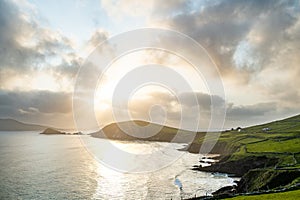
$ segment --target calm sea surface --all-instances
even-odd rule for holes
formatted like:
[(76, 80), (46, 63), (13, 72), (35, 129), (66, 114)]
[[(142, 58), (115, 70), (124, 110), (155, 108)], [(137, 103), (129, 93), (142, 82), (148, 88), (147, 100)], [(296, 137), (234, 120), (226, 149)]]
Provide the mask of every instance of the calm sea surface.
[[(41, 135), (36, 132), (0, 132), (0, 199), (172, 199), (177, 199), (203, 195), (208, 194), (226, 185), (232, 185), (234, 179), (226, 177), (214, 176), (210, 173), (198, 172), (190, 170), (192, 166), (199, 163), (200, 155), (186, 152), (175, 162), (169, 166), (157, 171), (149, 173), (127, 173), (115, 171), (100, 163), (88, 152), (82, 143), (82, 137), (89, 137), (84, 139), (86, 139), (97, 145), (97, 151), (105, 151), (100, 145), (106, 140), (85, 136), (52, 135), (54, 136)], [(167, 143), (155, 142), (128, 142), (114, 141), (115, 145), (124, 146), (128, 149), (138, 149), (142, 152), (151, 149), (155, 150), (164, 147)], [(167, 151), (172, 155), (177, 154), (180, 144), (168, 145)], [(146, 166), (150, 163), (138, 163)], [(140, 162), (132, 160), (131, 163)], [(158, 159), (164, 159), (163, 156)]]

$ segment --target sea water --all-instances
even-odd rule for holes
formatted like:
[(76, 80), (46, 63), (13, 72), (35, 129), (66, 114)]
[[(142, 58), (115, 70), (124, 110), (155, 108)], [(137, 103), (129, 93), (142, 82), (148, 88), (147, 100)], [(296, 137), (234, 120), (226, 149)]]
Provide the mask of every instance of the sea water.
[[(224, 176), (215, 176), (209, 173), (190, 170), (194, 165), (198, 165), (201, 155), (185, 152), (175, 161), (169, 165), (161, 169), (152, 172), (138, 173), (129, 173), (117, 171), (102, 163), (93, 156), (83, 142), (83, 138), (97, 145), (97, 151), (107, 152), (105, 149), (101, 149), (105, 139), (94, 138), (89, 136), (55, 135), (41, 135), (36, 132), (0, 132), (0, 199), (178, 199), (206, 195), (224, 186), (233, 184), (234, 179)], [(161, 142), (144, 142), (138, 141), (134, 142), (112, 141), (116, 145), (131, 151), (138, 150), (142, 152), (152, 150), (166, 149), (167, 153), (171, 155), (176, 155), (178, 151), (180, 144), (168, 144)], [(130, 164), (137, 163), (140, 165), (149, 165), (149, 163), (139, 160), (133, 161), (131, 160)], [(157, 159), (164, 159), (164, 156)]]

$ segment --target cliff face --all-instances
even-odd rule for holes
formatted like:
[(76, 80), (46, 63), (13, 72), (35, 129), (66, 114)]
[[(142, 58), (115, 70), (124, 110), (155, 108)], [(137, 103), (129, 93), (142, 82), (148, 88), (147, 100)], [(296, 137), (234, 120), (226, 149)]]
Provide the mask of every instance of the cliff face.
[(229, 150), (230, 154), (221, 156), (222, 158), (219, 163), (216, 163), (208, 167), (197, 166), (193, 169), (208, 172), (219, 172), (231, 174), (241, 177), (241, 179), (236, 186), (223, 188), (213, 193), (214, 198), (229, 197), (238, 193), (263, 193), (296, 189), (300, 187), (300, 128), (300, 115), (289, 118), (251, 127), (245, 128), (239, 132), (234, 130), (222, 132), (218, 141), (226, 143), (225, 149)]
[(278, 159), (274, 158), (269, 158), (265, 156), (252, 156), (250, 157), (246, 157), (242, 159), (237, 160), (227, 161), (228, 157), (224, 157), (223, 160), (226, 160), (218, 163), (213, 164), (212, 166), (204, 167), (199, 166), (199, 167), (193, 169), (196, 170), (210, 172), (218, 172), (225, 173), (240, 177), (247, 173), (249, 170), (258, 168), (262, 168), (266, 167), (273, 166), (277, 163)]
[[(209, 154), (218, 154), (223, 155), (220, 157), (224, 158), (231, 154), (232, 150), (228, 148), (227, 149), (227, 144), (224, 142), (217, 142), (210, 151)], [(205, 135), (206, 134), (201, 133), (197, 133), (195, 139), (192, 144), (182, 150), (185, 150), (191, 153), (199, 153), (200, 150), (202, 145), (202, 142), (199, 142), (199, 140), (203, 139)]]
[(243, 193), (256, 191), (261, 190), (269, 190), (278, 188), (281, 186), (285, 186), (291, 183), (298, 177), (300, 177), (300, 171), (296, 170), (285, 170), (265, 169), (255, 169), (248, 171), (241, 179), (238, 185), (237, 190), (239, 193)]

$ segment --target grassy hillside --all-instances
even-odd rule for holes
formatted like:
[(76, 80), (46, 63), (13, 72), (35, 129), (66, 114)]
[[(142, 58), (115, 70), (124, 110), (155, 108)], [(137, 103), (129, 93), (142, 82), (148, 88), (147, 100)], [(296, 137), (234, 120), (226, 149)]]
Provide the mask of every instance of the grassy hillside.
[(300, 159), (300, 115), (298, 115), (293, 117), (261, 125), (251, 127), (243, 129), (240, 132), (234, 131), (225, 132), (221, 134), (220, 141), (226, 142), (229, 148), (233, 149), (233, 154), (230, 159), (234, 160), (249, 156), (256, 156), (263, 155), (269, 157), (275, 157), (279, 159), (277, 167), (299, 167)]
[[(224, 153), (220, 151), (223, 157), (221, 162), (206, 168), (199, 167), (198, 169), (202, 171), (217, 171), (226, 173), (235, 174), (242, 176), (241, 180), (233, 193), (249, 193), (261, 191), (276, 191), (287, 188), (299, 188), (300, 182), (300, 115), (260, 125), (241, 129), (242, 130), (229, 130), (222, 133), (217, 144), (222, 144), (224, 147)], [(223, 192), (216, 193), (216, 195), (225, 195), (232, 194), (232, 190)], [(283, 195), (299, 195), (299, 191), (281, 194)], [(293, 199), (293, 196), (287, 198), (283, 196), (282, 199)], [(246, 199), (257, 198), (253, 196), (248, 197), (247, 195)], [(203, 141), (202, 137), (198, 142), (200, 145)], [(273, 197), (270, 193), (270, 196), (265, 195), (266, 198)], [(236, 199), (242, 199), (245, 197), (239, 197)]]
[[(117, 123), (113, 123), (105, 127), (101, 130), (95, 133), (90, 134), (94, 137), (113, 139), (122, 140), (138, 140), (157, 141), (168, 142), (185, 143), (194, 139), (194, 133), (189, 131), (184, 130), (180, 130), (175, 128), (161, 125), (137, 120), (132, 121), (126, 121)], [(203, 133), (198, 133), (195, 140), (200, 141), (198, 140), (206, 134)]]
[(227, 199), (230, 200), (298, 200), (300, 197), (300, 190), (296, 190), (294, 191), (283, 192), (277, 193), (265, 194), (257, 195), (245, 196), (241, 196), (230, 198)]

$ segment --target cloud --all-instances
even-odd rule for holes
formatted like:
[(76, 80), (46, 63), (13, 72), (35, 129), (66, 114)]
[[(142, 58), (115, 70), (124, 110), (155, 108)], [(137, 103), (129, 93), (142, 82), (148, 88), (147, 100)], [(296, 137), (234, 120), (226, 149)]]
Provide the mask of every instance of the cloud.
[(71, 99), (72, 95), (69, 93), (60, 92), (40, 91), (29, 91), (25, 92), (19, 91), (10, 91), (0, 90), (0, 118), (11, 118), (19, 120), (26, 122), (43, 124), (48, 125), (55, 127), (70, 128), (74, 127), (73, 121), (72, 108), (72, 103)]
[(242, 0), (238, 1), (234, 1), (217, 0), (215, 1), (205, 1), (194, 3), (191, 1), (181, 5), (182, 7), (175, 12), (159, 12), (159, 3), (153, 9), (153, 16), (156, 16), (149, 23), (157, 27), (167, 27), (184, 33), (190, 36), (205, 47), (217, 65), (223, 80), (224, 86), (231, 100), (238, 105), (245, 105), (250, 104), (249, 101), (241, 100), (246, 98), (238, 98), (238, 95), (248, 96), (252, 103), (269, 102), (276, 102), (278, 105), (278, 112), (285, 109), (285, 112), (291, 112), (293, 108), (295, 113), (299, 112), (299, 96), (300, 92), (299, 83), (299, 77), (300, 33), (300, 9), (299, 2), (295, 1), (258, 1), (254, 0), (246, 1)]
[(277, 108), (277, 104), (274, 102), (270, 102), (266, 103), (259, 103), (251, 105), (237, 105), (229, 104), (227, 110), (227, 118), (235, 120), (248, 119), (248, 120), (253, 117), (259, 117), (264, 116), (269, 113), (276, 112)]
[(101, 3), (102, 8), (106, 11), (107, 15), (113, 20), (118, 22), (122, 21), (126, 22), (127, 19), (132, 20), (132, 18), (136, 18), (136, 19), (145, 21), (150, 20), (154, 18), (163, 16), (172, 15), (172, 16), (187, 12), (192, 4), (195, 4), (195, 2), (190, 0), (170, 0), (166, 1), (154, 0), (143, 1), (135, 0), (117, 0), (113, 1), (107, 0), (102, 0)]
[(272, 47), (276, 47), (280, 48), (287, 40), (284, 32), (296, 22), (296, 11), (292, 10), (291, 1), (215, 1), (211, 4), (203, 4), (201, 8), (192, 6), (186, 3), (182, 10), (189, 10), (186, 12), (180, 12), (176, 15), (163, 16), (160, 20), (163, 26), (168, 26), (184, 33), (185, 33), (198, 41), (207, 49), (223, 72), (229, 68), (248, 68), (246, 62), (240, 66), (235, 66), (234, 58), (233, 54), (240, 54), (235, 51), (245, 51), (242, 44), (249, 44), (247, 48), (250, 50), (250, 47), (261, 56), (256, 64), (257, 69), (264, 67), (265, 63), (268, 62), (273, 54)]
[[(154, 91), (133, 100), (129, 104), (130, 113), (133, 118), (138, 119), (151, 120), (155, 122), (163, 122), (166, 120), (167, 125), (178, 127), (183, 115), (184, 115), (184, 120), (190, 121), (193, 123), (193, 119), (199, 118), (199, 129), (203, 130), (209, 126), (212, 114), (212, 108), (214, 108), (214, 120), (221, 120), (221, 111), (226, 111), (225, 128), (229, 128), (239, 126), (248, 126), (277, 119), (282, 117), (291, 115), (291, 109), (287, 109), (284, 105), (275, 101), (263, 102), (259, 102), (247, 105), (241, 105), (227, 102), (221, 97), (217, 95), (212, 95), (205, 93), (198, 92), (194, 93), (190, 92), (186, 93), (182, 93), (177, 97), (176, 97), (170, 93)], [(195, 127), (195, 125), (190, 123), (190, 127)], [(193, 101), (196, 96), (197, 102)], [(199, 112), (195, 111), (199, 108)], [(179, 103), (178, 99), (182, 100)]]
[[(71, 93), (62, 93), (64, 92), (59, 93), (47, 91), (30, 91), (26, 92), (18, 91), (8, 91), (0, 90), (0, 108), (9, 108), (9, 110), (14, 110), (13, 114), (17, 114), (21, 110), (26, 111), (33, 114), (35, 112), (47, 114), (48, 113), (71, 113)], [(6, 114), (10, 115), (13, 113), (7, 113), (1, 112), (2, 116), (5, 116)]]
[[(214, 117), (218, 118), (218, 119), (222, 117), (222, 111), (225, 111), (226, 108), (224, 99), (220, 96), (197, 92), (196, 93), (188, 92), (181, 93), (176, 96), (175, 97), (172, 93), (160, 91), (153, 91), (134, 98), (129, 104), (129, 108), (131, 115), (134, 119), (138, 119), (149, 120), (155, 122), (161, 123), (165, 123), (170, 126), (180, 127), (179, 126), (184, 119), (185, 129), (193, 129), (198, 126), (203, 130), (207, 128), (209, 124), (212, 113), (212, 106), (214, 109)], [(195, 124), (195, 120), (199, 120), (197, 125)]]
[(87, 43), (89, 44), (86, 44), (92, 48), (94, 48), (103, 42), (108, 39), (109, 35), (110, 34), (106, 31), (101, 29), (98, 29), (94, 31), (91, 36)]
[(107, 0), (102, 0), (101, 3), (102, 8), (106, 10), (107, 14), (115, 19), (119, 20), (122, 18), (129, 16), (140, 16), (145, 15), (145, 10), (151, 8), (153, 3), (151, 0), (149, 1), (128, 0), (123, 1), (121, 0), (112, 1), (108, 0)]
[[(9, 117), (36, 123), (51, 124), (64, 127), (72, 126), (71, 97), (77, 72), (83, 61), (76, 50), (74, 42), (59, 31), (51, 29), (42, 25), (40, 18), (32, 5), (28, 3), (18, 3), (15, 1), (5, 1), (0, 1), (0, 105), (1, 117)], [(89, 45), (96, 45), (102, 40), (106, 39), (108, 33), (103, 30), (96, 30), (88, 42)]]
[(24, 36), (31, 37), (31, 29), (36, 29), (36, 25), (33, 21), (28, 21), (28, 16), (21, 14), (19, 9), (11, 2), (7, 1), (0, 1), (0, 25), (1, 29), (0, 40), (0, 46), (1, 46), (0, 50), (1, 68), (6, 67), (23, 67), (31, 63), (33, 59), (43, 59), (43, 55), (27, 47), (21, 45), (19, 40), (21, 39), (20, 29), (24, 30)]
[[(204, 93), (199, 92), (197, 93), (186, 92), (181, 94), (180, 94), (179, 98), (183, 100), (182, 103), (183, 105), (187, 107), (200, 106), (200, 108), (206, 110), (210, 110), (212, 106), (213, 107), (217, 107), (219, 108), (225, 105), (225, 100), (221, 97), (217, 95), (211, 95)], [(197, 102), (192, 101), (193, 98), (197, 98)], [(196, 105), (194, 104), (197, 103)]]
[[(155, 102), (166, 108), (167, 113), (174, 125), (178, 122), (180, 109), (184, 109), (192, 120), (197, 114), (193, 109), (197, 106), (192, 99), (196, 97), (203, 116), (208, 120), (212, 102), (216, 108), (227, 107), (228, 124), (237, 124), (250, 118), (249, 123), (299, 112), (300, 86), (300, 57), (300, 10), (298, 1), (275, 1), (269, 0), (259, 1), (251, 0), (227, 1), (223, 0), (205, 1), (180, 0), (164, 1), (153, 0), (149, 1), (104, 1), (100, 3), (106, 11), (108, 16), (127, 23), (121, 24), (128, 27), (135, 17), (137, 24), (147, 22), (146, 26), (151, 26), (174, 29), (190, 36), (206, 48), (217, 65), (231, 103), (227, 103), (224, 99), (216, 95), (212, 96), (203, 92), (189, 93), (183, 93), (179, 95), (182, 104), (178, 105), (176, 98), (168, 93), (154, 92), (134, 104), (132, 108), (133, 114), (139, 117), (148, 117), (148, 111)], [(14, 1), (0, 1), (0, 107), (2, 116), (22, 117), (29, 116), (36, 120), (52, 120), (50, 116), (70, 117), (70, 93), (73, 89), (76, 73), (84, 59), (76, 53), (74, 42), (58, 31), (42, 26), (33, 7), (18, 4)], [(149, 51), (147, 61), (154, 60), (167, 65), (172, 63), (178, 67), (187, 68), (187, 66), (170, 56), (165, 52)], [(88, 49), (92, 49), (101, 42), (108, 38), (108, 31), (98, 28), (87, 42)], [(163, 115), (163, 111), (155, 107), (152, 114)], [(181, 43), (179, 49), (190, 49)], [(96, 75), (91, 71), (85, 75), (91, 77)], [(89, 79), (86, 84), (94, 84), (94, 79)], [(171, 45), (179, 46), (176, 42), (170, 41)], [(191, 52), (192, 56), (200, 56), (195, 52)]]
[[(74, 77), (80, 63), (80, 57), (74, 54), (73, 42), (68, 38), (64, 36), (59, 32), (43, 27), (38, 23), (37, 16), (35, 16), (33, 8), (26, 6), (27, 10), (18, 6), (15, 1), (5, 1), (0, 1), (0, 82), (1, 85), (6, 85), (6, 82), (10, 80), (9, 75), (20, 74), (29, 76), (36, 71), (43, 71), (48, 74), (57, 75), (55, 78), (59, 81), (60, 74), (67, 76)], [(25, 6), (22, 3), (21, 6)]]

